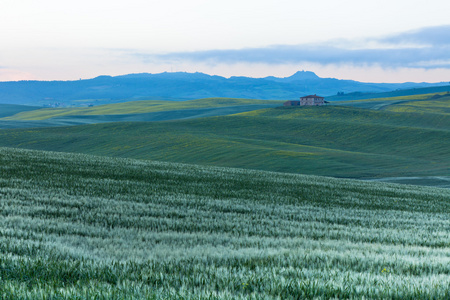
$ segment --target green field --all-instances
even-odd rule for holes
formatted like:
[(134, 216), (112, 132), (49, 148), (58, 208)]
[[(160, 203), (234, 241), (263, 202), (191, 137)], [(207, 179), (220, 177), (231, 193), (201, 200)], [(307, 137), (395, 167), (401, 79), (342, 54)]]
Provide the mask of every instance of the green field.
[(0, 129), (23, 128), (55, 127), (112, 122), (149, 122), (198, 118), (206, 117), (228, 115), (260, 109), (279, 106), (282, 102), (278, 101), (255, 100), (224, 98), (208, 98), (181, 102), (148, 100), (130, 102), (114, 104), (102, 105), (94, 107), (74, 108), (43, 108), (33, 107), (34, 111), (27, 111), (23, 109), (26, 106), (21, 106), (22, 110), (16, 110), (6, 109), (0, 117)]
[(53, 118), (58, 118), (74, 116), (92, 116), (99, 115), (104, 116), (130, 114), (139, 114), (160, 112), (169, 111), (176, 111), (190, 109), (202, 109), (209, 108), (242, 106), (255, 105), (263, 105), (272, 104), (281, 105), (282, 101), (244, 99), (222, 98), (209, 98), (186, 101), (173, 101), (151, 100), (145, 100), (103, 105), (91, 107), (77, 108), (44, 108), (37, 110), (26, 112), (21, 112), (2, 119), (5, 120), (45, 120)]
[[(216, 98), (181, 102), (159, 101), (139, 101), (78, 109), (42, 109), (14, 106), (0, 106), (0, 128), (0, 144), (0, 161), (0, 299), (328, 299), (332, 298), (375, 299), (450, 299), (450, 189), (385, 183), (389, 181), (448, 187), (450, 178), (450, 97), (445, 93), (405, 97), (344, 102), (324, 107), (275, 107), (282, 102)], [(360, 181), (342, 178), (374, 179), (374, 181)]]
[[(439, 93), (434, 93), (402, 96), (379, 98), (375, 98), (362, 100), (346, 101), (338, 101), (332, 103), (335, 105), (341, 105), (361, 108), (381, 110), (389, 110), (398, 112), (441, 113), (447, 114), (450, 113), (450, 92), (441, 92)], [(404, 108), (408, 106), (408, 110)]]
[(432, 99), (421, 101), (411, 101), (400, 103), (396, 105), (387, 107), (387, 110), (398, 112), (407, 112), (424, 113), (441, 114), (445, 114), (450, 115), (450, 95), (441, 98), (439, 97), (429, 97)]
[(213, 165), (305, 174), (358, 178), (369, 178), (411, 176), (448, 176), (450, 167), (450, 116), (445, 114), (392, 112), (384, 110), (373, 110), (336, 106), (301, 108), (273, 108), (226, 116), (162, 122), (124, 122), (65, 127), (0, 130), (0, 146), (92, 154), (104, 156), (123, 157), (208, 165)]
[(446, 85), (442, 86), (438, 86), (422, 88), (418, 88), (398, 90), (388, 92), (374, 93), (368, 93), (358, 92), (348, 93), (341, 95), (336, 95), (327, 97), (328, 100), (333, 101), (347, 101), (367, 99), (396, 98), (396, 97), (413, 96), (427, 94), (446, 93), (450, 91), (450, 85)]
[(325, 299), (333, 298), (410, 299), (449, 299), (450, 293), (450, 190), (280, 173), (91, 156), (87, 155), (0, 148), (0, 294), (2, 299)]
[(31, 106), (18, 105), (10, 104), (0, 104), (0, 118), (3, 118), (15, 115), (21, 113), (28, 112), (39, 109), (39, 107)]

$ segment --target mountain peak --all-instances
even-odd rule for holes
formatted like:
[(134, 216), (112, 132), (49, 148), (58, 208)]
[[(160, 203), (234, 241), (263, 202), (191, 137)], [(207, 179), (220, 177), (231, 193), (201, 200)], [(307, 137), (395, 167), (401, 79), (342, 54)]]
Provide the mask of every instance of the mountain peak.
[(315, 72), (307, 71), (299, 71), (289, 77), (284, 78), (286, 79), (293, 80), (303, 80), (313, 79), (317, 79), (321, 78), (314, 73)]
[(303, 71), (298, 71), (294, 74), (290, 76), (286, 77), (278, 77), (270, 76), (263, 78), (265, 79), (278, 82), (289, 82), (309, 80), (317, 80), (322, 79), (314, 73), (314, 72), (301, 70)]

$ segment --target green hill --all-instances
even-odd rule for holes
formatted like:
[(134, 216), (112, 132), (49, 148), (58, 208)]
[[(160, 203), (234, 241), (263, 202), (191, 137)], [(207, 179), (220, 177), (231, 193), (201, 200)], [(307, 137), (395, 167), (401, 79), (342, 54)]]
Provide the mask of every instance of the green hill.
[(355, 299), (448, 299), (450, 295), (449, 256), (450, 242), (450, 190), (290, 174), (90, 156), (85, 155), (0, 148), (0, 290), (2, 299), (288, 299), (295, 297), (310, 299), (350, 298)]
[(387, 92), (375, 93), (354, 92), (336, 95), (327, 97), (327, 101), (339, 101), (360, 100), (365, 99), (388, 98), (408, 96), (414, 96), (426, 94), (445, 93), (450, 92), (450, 85), (446, 85), (444, 86), (425, 87), (419, 88), (399, 89), (392, 91)]
[(95, 124), (81, 126), (27, 129), (0, 130), (0, 146), (82, 153), (118, 157), (125, 157), (207, 165), (213, 165), (295, 173), (358, 178), (369, 178), (410, 176), (448, 176), (450, 167), (450, 116), (445, 114), (411, 113), (361, 109), (349, 107), (327, 106), (329, 107), (273, 108), (226, 116), (162, 122), (138, 122)]
[(395, 105), (388, 106), (386, 109), (391, 111), (398, 112), (411, 112), (420, 113), (443, 114), (450, 115), (450, 94), (441, 95), (439, 94), (435, 94), (428, 99), (421, 101), (407, 101), (399, 103)]
[(75, 108), (44, 108), (28, 112), (22, 112), (10, 117), (2, 119), (5, 120), (47, 120), (53, 118), (59, 118), (74, 116), (104, 116), (127, 115), (134, 115), (159, 112), (187, 110), (211, 108), (259, 105), (281, 105), (283, 101), (261, 100), (245, 99), (223, 98), (209, 98), (179, 102), (172, 101), (148, 100), (135, 101), (120, 103), (103, 105), (91, 107)]
[(28, 112), (39, 109), (39, 107), (21, 105), (7, 104), (0, 104), (0, 118), (2, 118), (12, 116), (20, 113), (27, 112)]
[[(450, 92), (442, 92), (440, 93), (434, 93), (405, 96), (388, 97), (384, 98), (374, 98), (362, 100), (346, 101), (338, 101), (331, 103), (334, 105), (341, 105), (362, 108), (381, 110), (389, 110), (401, 112), (415, 112), (438, 113), (449, 113), (448, 107), (450, 106)], [(400, 109), (397, 107), (402, 107), (404, 106), (410, 107), (407, 109)], [(412, 105), (416, 109), (411, 109)]]

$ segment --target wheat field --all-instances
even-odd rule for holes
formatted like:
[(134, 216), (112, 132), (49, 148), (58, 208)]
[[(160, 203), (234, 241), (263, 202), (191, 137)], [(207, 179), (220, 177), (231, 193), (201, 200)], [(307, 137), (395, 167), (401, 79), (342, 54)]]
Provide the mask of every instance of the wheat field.
[(0, 148), (0, 299), (312, 299), (346, 298), (443, 299), (450, 298), (450, 190), (442, 189), (228, 168), (212, 167), (39, 151)]

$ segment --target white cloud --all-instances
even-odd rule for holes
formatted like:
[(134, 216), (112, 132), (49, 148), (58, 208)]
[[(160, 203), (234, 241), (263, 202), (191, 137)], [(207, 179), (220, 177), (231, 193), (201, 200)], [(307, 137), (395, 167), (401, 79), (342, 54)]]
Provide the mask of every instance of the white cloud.
[(178, 63), (186, 61), (199, 62), (209, 64), (262, 63), (272, 65), (294, 63), (314, 63), (324, 65), (334, 64), (341, 65), (349, 64), (358, 66), (367, 65), (377, 65), (390, 68), (450, 68), (450, 25), (427, 28), (386, 37), (352, 41), (352, 40), (345, 41), (343, 40), (320, 43), (295, 45), (279, 45), (255, 48), (234, 49), (222, 50), (224, 49), (185, 52), (178, 52), (163, 54), (157, 54), (133, 53), (134, 57), (148, 63), (160, 61), (168, 63)]

